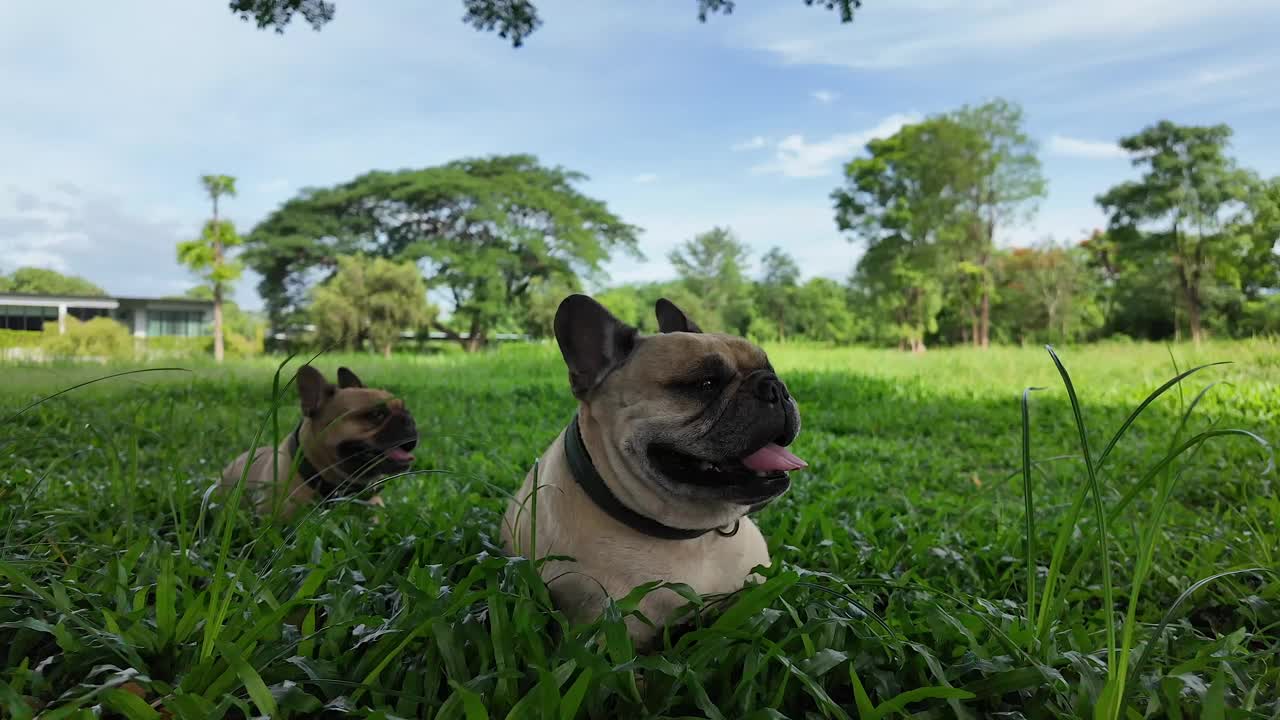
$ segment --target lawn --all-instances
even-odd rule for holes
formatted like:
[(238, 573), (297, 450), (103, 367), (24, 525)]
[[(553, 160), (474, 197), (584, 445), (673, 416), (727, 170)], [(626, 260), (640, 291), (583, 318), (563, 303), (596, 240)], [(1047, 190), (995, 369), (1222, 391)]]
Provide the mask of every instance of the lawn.
[[(1280, 345), (1257, 342), (1184, 346), (1112, 344), (1058, 350), (1079, 398), (1091, 463), (1082, 461), (1081, 436), (1062, 378), (1044, 349), (935, 350), (919, 356), (870, 349), (770, 348), (771, 357), (800, 403), (804, 429), (793, 449), (811, 463), (787, 495), (757, 515), (775, 558), (765, 583), (728, 598), (706, 598), (697, 623), (670, 631), (658, 653), (636, 656), (620, 629), (636, 598), (620, 600), (595, 626), (569, 626), (554, 609), (531, 563), (501, 556), (496, 531), (505, 499), (574, 411), (563, 368), (552, 346), (512, 347), (480, 357), (324, 357), (317, 363), (330, 374), (341, 363), (407, 399), (424, 434), (414, 476), (397, 479), (382, 510), (349, 503), (319, 510), (292, 526), (260, 525), (206, 496), (224, 463), (255, 441), (289, 432), (298, 414), (289, 390), (272, 427), (274, 359), (117, 376), (26, 408), (39, 397), (125, 368), (94, 366), (0, 367), (0, 717), (217, 717), (506, 718), (707, 717), (712, 718), (1045, 717), (1280, 717), (1280, 504), (1265, 442), (1280, 440)], [(1140, 402), (1180, 371), (1221, 359), (1234, 363), (1201, 369), (1150, 405), (1108, 454), (1109, 441)], [(1030, 465), (1023, 466), (1022, 392), (1040, 386), (1028, 399)]]

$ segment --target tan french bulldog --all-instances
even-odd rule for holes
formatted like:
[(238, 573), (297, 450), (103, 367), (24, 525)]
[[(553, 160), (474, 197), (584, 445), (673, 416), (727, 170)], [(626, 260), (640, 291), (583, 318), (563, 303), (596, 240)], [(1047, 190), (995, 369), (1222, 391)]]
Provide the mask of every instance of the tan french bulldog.
[[(549, 561), (540, 566), (557, 606), (575, 622), (591, 622), (604, 607), (607, 596), (618, 599), (650, 580), (685, 583), (703, 595), (740, 590), (755, 567), (771, 562), (765, 540), (747, 514), (762, 507), (789, 489), (789, 473), (807, 464), (785, 448), (796, 438), (801, 424), (796, 403), (760, 348), (740, 337), (704, 333), (665, 298), (656, 307), (660, 335), (642, 336), (588, 296), (572, 295), (559, 306), (553, 327), (579, 407), (578, 414), (540, 459), (509, 506), (502, 530), (504, 545), (511, 554), (572, 557), (573, 561)], [(650, 592), (639, 607), (652, 626), (632, 617), (626, 622), (637, 645), (649, 645), (685, 601), (672, 590)], [(534, 504), (536, 486), (536, 538), (532, 536)]]
[(223, 470), (222, 490), (229, 493), (245, 475), (244, 498), (260, 516), (274, 514), (288, 520), (301, 508), (328, 498), (367, 494), (369, 503), (382, 506), (381, 496), (371, 486), (385, 477), (407, 471), (412, 464), (418, 435), (413, 417), (402, 401), (385, 390), (367, 388), (351, 370), (338, 368), (338, 386), (331, 385), (317, 369), (306, 364), (297, 371), (296, 379), (303, 417), (300, 423), (277, 448), (264, 447), (243, 453)]

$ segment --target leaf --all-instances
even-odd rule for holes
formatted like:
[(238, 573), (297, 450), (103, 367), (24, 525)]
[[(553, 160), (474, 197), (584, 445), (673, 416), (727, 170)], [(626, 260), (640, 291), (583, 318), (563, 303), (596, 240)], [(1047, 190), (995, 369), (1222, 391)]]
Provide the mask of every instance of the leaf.
[(172, 555), (166, 555), (161, 561), (160, 573), (157, 579), (155, 603), (156, 620), (158, 643), (161, 648), (167, 647), (173, 640), (176, 634), (177, 626), (174, 562)]
[(1225, 664), (1219, 664), (1214, 680), (1204, 697), (1202, 707), (1201, 720), (1225, 720), (1226, 710), (1225, 696), (1226, 684)]
[(560, 720), (575, 720), (580, 706), (590, 686), (593, 671), (589, 668), (582, 672), (561, 699), (559, 716)]
[(847, 660), (849, 656), (845, 653), (834, 649), (829, 648), (818, 651), (813, 657), (808, 658), (800, 663), (801, 670), (814, 677), (820, 677)]
[(856, 671), (851, 663), (849, 669), (850, 678), (854, 693), (855, 701), (858, 714), (860, 720), (878, 720), (879, 714), (869, 696), (868, 696)]
[(0, 709), (5, 710), (5, 716), (17, 720), (31, 720), (34, 712), (30, 705), (9, 685), (0, 679)]
[(124, 716), (129, 720), (159, 720), (162, 716), (152, 708), (145, 700), (134, 694), (124, 690), (112, 688), (103, 692), (101, 697), (108, 707)]
[(895, 713), (903, 712), (907, 705), (929, 699), (966, 700), (974, 697), (973, 693), (959, 688), (940, 686), (918, 688), (904, 692), (883, 703), (876, 708), (879, 717), (888, 717)]
[(765, 583), (755, 586), (741, 594), (727, 611), (718, 618), (711, 628), (721, 633), (736, 629), (750, 620), (799, 581), (799, 575), (792, 572), (786, 572), (769, 579)]
[(709, 720), (724, 720), (724, 716), (708, 695), (701, 682), (693, 671), (687, 671), (684, 678), (692, 693), (694, 703), (705, 715)]
[(453, 680), (449, 680), (450, 686), (454, 688), (454, 695), (461, 698), (466, 720), (488, 720), (489, 716), (486, 710), (481, 695), (465, 687)]
[(226, 642), (219, 642), (218, 647), (220, 652), (227, 660), (240, 678), (254, 703), (260, 712), (268, 717), (275, 717), (278, 711), (274, 696), (255, 669), (247, 662), (233, 644)]

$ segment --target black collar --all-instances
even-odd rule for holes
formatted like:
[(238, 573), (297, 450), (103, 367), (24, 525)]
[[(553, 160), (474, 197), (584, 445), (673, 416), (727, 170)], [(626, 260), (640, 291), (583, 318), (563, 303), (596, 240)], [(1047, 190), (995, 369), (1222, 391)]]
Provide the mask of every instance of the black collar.
[[(582, 439), (577, 413), (575, 414), (564, 435), (564, 448), (571, 475), (592, 501), (598, 507), (615, 520), (642, 534), (661, 539), (672, 540), (688, 540), (697, 538), (713, 531), (730, 538), (738, 532), (740, 521), (735, 521), (730, 531), (719, 528), (695, 529), (674, 528), (635, 511), (624, 504), (609, 489), (593, 463)], [(758, 509), (754, 506), (749, 512)]]
[(323, 498), (340, 497), (344, 495), (343, 486), (332, 483), (314, 466), (304, 452), (300, 452), (301, 446), (299, 434), (302, 424), (301, 420), (291, 434), (289, 450), (289, 455), (298, 457), (297, 471), (301, 475), (303, 482), (314, 490)]

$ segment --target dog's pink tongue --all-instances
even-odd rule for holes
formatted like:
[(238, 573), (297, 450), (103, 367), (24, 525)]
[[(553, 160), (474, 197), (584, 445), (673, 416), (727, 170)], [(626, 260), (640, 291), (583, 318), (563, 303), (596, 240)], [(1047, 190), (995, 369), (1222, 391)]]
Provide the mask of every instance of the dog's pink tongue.
[(410, 452), (398, 447), (393, 447), (385, 450), (385, 456), (392, 461), (399, 463), (406, 463), (414, 461), (414, 457)]
[(765, 472), (798, 470), (807, 467), (807, 463), (786, 449), (776, 444), (770, 443), (754, 453), (741, 459), (743, 464), (753, 470)]

